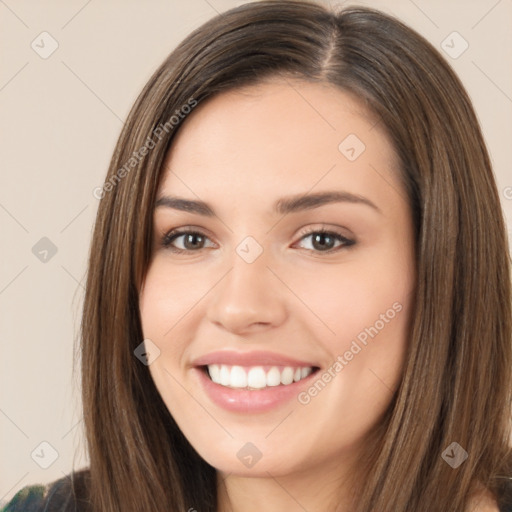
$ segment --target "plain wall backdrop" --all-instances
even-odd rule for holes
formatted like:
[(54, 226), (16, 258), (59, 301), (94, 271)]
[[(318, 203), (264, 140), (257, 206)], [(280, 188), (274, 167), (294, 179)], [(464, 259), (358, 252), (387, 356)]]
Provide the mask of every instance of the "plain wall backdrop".
[[(23, 485), (49, 482), (87, 464), (80, 408), (79, 366), (73, 369), (90, 238), (98, 202), (92, 191), (103, 184), (110, 157), (127, 112), (153, 71), (185, 36), (215, 14), (246, 2), (230, 0), (150, 1), (120, 0), (55, 0), (38, 3), (27, 0), (0, 0), (0, 91), (1, 163), (0, 218), (2, 234), (0, 281), (0, 366), (0, 503), (11, 498)], [(365, 0), (358, 2), (329, 2), (333, 4), (372, 6), (397, 16), (436, 46), (459, 74), (474, 103), (492, 158), (510, 235), (512, 228), (512, 0)]]

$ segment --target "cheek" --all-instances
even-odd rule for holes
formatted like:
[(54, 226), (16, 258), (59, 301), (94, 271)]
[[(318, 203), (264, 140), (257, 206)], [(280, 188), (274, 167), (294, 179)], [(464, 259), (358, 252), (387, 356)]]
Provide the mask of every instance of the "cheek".
[(334, 272), (333, 267), (315, 272), (315, 276), (301, 285), (297, 279), (295, 286), (303, 286), (297, 293), (307, 298), (307, 305), (322, 321), (308, 322), (313, 328), (316, 340), (320, 340), (329, 355), (326, 371), (318, 377), (327, 384), (318, 383), (317, 388), (306, 392), (301, 403), (315, 402), (325, 421), (338, 416), (342, 410), (345, 428), (353, 428), (353, 435), (364, 431), (384, 412), (400, 382), (408, 341), (412, 294), (414, 287), (414, 268), (412, 251), (380, 250), (378, 254), (368, 254), (368, 258), (359, 258), (340, 266)]
[(190, 398), (184, 391), (180, 383), (183, 379), (185, 366), (189, 358), (189, 351), (194, 341), (198, 337), (197, 330), (204, 320), (204, 299), (214, 286), (216, 277), (209, 269), (193, 270), (192, 266), (180, 267), (170, 265), (164, 256), (157, 255), (150, 265), (139, 298), (139, 305), (144, 339), (150, 339), (160, 349), (160, 356), (149, 365), (149, 370), (154, 382), (169, 410), (174, 411), (178, 403), (186, 403)]
[(167, 268), (164, 261), (157, 258), (151, 264), (146, 275), (145, 283), (139, 297), (139, 305), (144, 336), (154, 340), (177, 339), (175, 333), (186, 314), (190, 310), (196, 305), (208, 286), (203, 279), (187, 270)]
[(154, 360), (149, 366), (149, 371), (156, 387), (170, 412), (175, 410), (177, 405), (186, 398), (180, 396), (181, 391), (177, 380), (179, 365), (187, 345), (188, 334), (185, 330), (186, 321), (182, 321), (186, 312), (191, 306), (187, 306), (192, 300), (192, 293), (190, 289), (178, 280), (184, 274), (173, 272), (173, 278), (157, 258), (151, 264), (146, 275), (145, 281), (139, 297), (139, 306), (144, 339), (148, 339), (157, 345), (160, 351), (159, 357)]
[(328, 343), (330, 356), (338, 355), (348, 349), (352, 340), (359, 339), (362, 343), (376, 336), (383, 339), (396, 337), (403, 338), (405, 334), (404, 328), (407, 321), (407, 305), (410, 300), (413, 287), (413, 274), (411, 260), (392, 253), (388, 255), (381, 253), (370, 258), (355, 258), (343, 265), (318, 267), (314, 269), (309, 277), (303, 271), (288, 276), (291, 287), (307, 308), (304, 318), (315, 332), (316, 338)]
[(185, 287), (179, 288), (174, 277), (172, 284), (169, 276), (161, 268), (158, 264), (152, 263), (148, 270), (143, 288), (139, 297), (139, 306), (144, 339), (149, 339), (158, 346), (161, 355), (148, 367), (156, 385), (161, 392), (160, 385), (161, 379), (169, 380), (165, 377), (166, 371), (173, 372), (175, 366), (181, 358), (187, 333), (180, 333), (180, 319), (184, 314), (184, 308), (188, 301), (186, 295), (180, 291), (188, 289)]

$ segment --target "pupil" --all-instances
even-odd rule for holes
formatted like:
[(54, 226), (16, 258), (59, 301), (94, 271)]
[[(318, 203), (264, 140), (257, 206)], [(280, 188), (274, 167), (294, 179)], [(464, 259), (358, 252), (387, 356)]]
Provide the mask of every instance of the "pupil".
[[(194, 234), (190, 234), (186, 237), (185, 242), (185, 246), (189, 246), (188, 242), (198, 238), (201, 238), (201, 235)], [(196, 246), (192, 241), (191, 244), (192, 248), (195, 248)]]
[[(317, 247), (322, 248), (330, 247), (332, 243), (326, 243), (326, 238), (332, 242), (332, 237), (328, 234), (323, 233), (319, 233), (314, 236), (313, 245)], [(199, 246), (200, 244), (200, 240), (202, 237), (201, 235), (193, 234), (188, 234), (185, 240), (185, 246), (188, 247), (196, 248), (199, 240)]]
[[(326, 238), (331, 239), (330, 235), (328, 234), (319, 233), (314, 237), (314, 241), (313, 243), (314, 245), (318, 243), (319, 240), (322, 240)], [(319, 242), (319, 246), (320, 248), (324, 248), (326, 247), (325, 240), (324, 243)], [(330, 244), (326, 244), (329, 246), (330, 246)]]

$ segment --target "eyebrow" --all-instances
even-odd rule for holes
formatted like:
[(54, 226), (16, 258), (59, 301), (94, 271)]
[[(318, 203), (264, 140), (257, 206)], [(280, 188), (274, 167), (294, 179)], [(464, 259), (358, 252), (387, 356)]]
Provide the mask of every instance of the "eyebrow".
[[(380, 209), (371, 201), (365, 197), (344, 191), (328, 191), (311, 194), (302, 194), (291, 196), (281, 198), (274, 203), (273, 210), (277, 213), (282, 215), (317, 208), (327, 204), (336, 203), (348, 203), (365, 205), (370, 207), (378, 212), (382, 213)], [(159, 207), (165, 207), (210, 217), (215, 216), (215, 211), (209, 204), (203, 201), (170, 196), (162, 196), (155, 202), (155, 209)]]

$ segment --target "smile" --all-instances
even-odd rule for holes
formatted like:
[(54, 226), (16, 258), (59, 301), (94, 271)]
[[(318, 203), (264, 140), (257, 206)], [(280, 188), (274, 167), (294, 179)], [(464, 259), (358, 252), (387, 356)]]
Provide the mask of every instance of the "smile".
[(267, 366), (258, 366), (246, 367), (237, 365), (215, 364), (206, 365), (208, 375), (213, 382), (222, 386), (237, 389), (262, 389), (267, 387), (286, 386), (299, 381), (309, 376), (314, 371), (313, 367)]
[(307, 359), (299, 360), (280, 353), (267, 351), (253, 351), (219, 350), (201, 356), (191, 361), (191, 369), (195, 378), (209, 401), (228, 411), (238, 413), (260, 413), (269, 412), (295, 400), (300, 392), (310, 384), (315, 375), (320, 369), (320, 365), (313, 359)]

